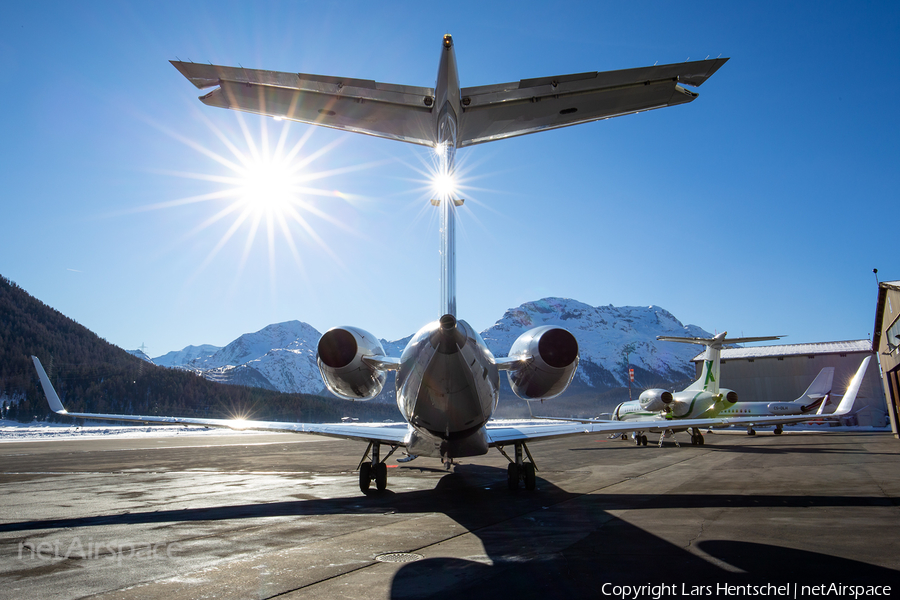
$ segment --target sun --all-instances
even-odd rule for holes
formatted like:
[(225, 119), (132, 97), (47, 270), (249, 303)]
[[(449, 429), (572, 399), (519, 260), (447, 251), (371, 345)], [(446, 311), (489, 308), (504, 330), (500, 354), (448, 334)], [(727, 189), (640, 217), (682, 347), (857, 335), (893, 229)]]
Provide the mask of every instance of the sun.
[[(230, 223), (216, 240), (204, 259), (197, 262), (196, 276), (218, 257), (222, 249), (233, 240), (242, 246), (242, 252), (235, 269), (236, 278), (250, 258), (253, 248), (263, 243), (268, 251), (269, 271), (274, 279), (276, 259), (276, 239), (282, 239), (300, 272), (304, 272), (304, 256), (329, 256), (340, 269), (344, 266), (319, 233), (324, 229), (316, 221), (323, 221), (352, 235), (359, 235), (334, 216), (329, 202), (354, 203), (363, 198), (321, 184), (327, 181), (332, 184), (344, 174), (377, 166), (383, 161), (330, 168), (322, 166), (329, 154), (346, 138), (338, 138), (322, 147), (309, 148), (313, 128), (309, 128), (293, 143), (289, 142), (292, 122), (234, 113), (238, 128), (221, 127), (199, 112), (197, 116), (213, 134), (209, 141), (202, 143), (157, 124), (153, 125), (213, 162), (207, 172), (161, 171), (168, 175), (208, 182), (212, 188), (209, 192), (145, 206), (124, 213), (169, 209), (201, 203), (213, 208), (207, 217), (170, 245), (176, 246), (221, 223)], [(250, 127), (252, 123), (259, 123), (258, 129)]]
[(239, 175), (238, 193), (239, 201), (261, 216), (272, 214), (282, 216), (286, 214), (299, 192), (298, 187), (302, 182), (302, 178), (298, 176), (293, 165), (282, 157), (272, 157), (267, 159), (253, 159), (244, 167)]

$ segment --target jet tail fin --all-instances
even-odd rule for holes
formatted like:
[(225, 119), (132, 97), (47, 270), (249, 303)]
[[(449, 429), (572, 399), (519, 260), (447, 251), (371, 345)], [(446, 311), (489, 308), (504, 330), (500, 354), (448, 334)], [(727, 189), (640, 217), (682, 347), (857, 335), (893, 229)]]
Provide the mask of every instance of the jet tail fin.
[(46, 373), (39, 359), (35, 356), (31, 356), (37, 371), (46, 398), (51, 409), (58, 414), (68, 414), (61, 402)]
[(658, 336), (656, 340), (703, 345), (707, 347), (704, 355), (702, 371), (699, 378), (688, 387), (685, 391), (707, 391), (713, 394), (719, 394), (720, 354), (725, 344), (736, 344), (753, 342), (777, 340), (785, 336), (746, 337), (738, 338), (727, 338), (727, 332), (723, 332), (711, 338), (682, 337), (668, 336)]
[(831, 393), (834, 373), (834, 367), (824, 367), (819, 373), (804, 393), (794, 402), (804, 404), (801, 408), (801, 412), (808, 412), (816, 408), (824, 406), (828, 395)]

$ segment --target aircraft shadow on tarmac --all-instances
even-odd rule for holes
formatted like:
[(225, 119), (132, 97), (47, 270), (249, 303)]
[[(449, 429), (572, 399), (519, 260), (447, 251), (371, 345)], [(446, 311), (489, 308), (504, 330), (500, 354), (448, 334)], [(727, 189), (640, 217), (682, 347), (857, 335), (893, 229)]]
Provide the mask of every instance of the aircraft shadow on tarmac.
[(305, 500), (146, 512), (0, 524), (0, 532), (21, 532), (52, 529), (118, 525), (208, 521), (311, 515), (408, 513), (444, 513), (480, 539), (487, 556), (473, 561), (457, 558), (430, 558), (404, 565), (393, 577), (391, 598), (447, 597), (448, 592), (468, 599), (497, 597), (598, 598), (602, 583), (633, 585), (666, 583), (681, 586), (726, 584), (822, 584), (891, 585), (900, 581), (900, 572), (866, 563), (824, 554), (737, 540), (706, 540), (695, 545), (715, 563), (610, 514), (613, 510), (763, 508), (889, 507), (896, 503), (886, 497), (695, 494), (573, 494), (539, 478), (537, 492), (506, 491), (506, 469), (476, 465), (459, 465), (455, 472), (443, 476), (433, 490), (376, 494), (364, 497)]
[[(689, 443), (680, 442), (680, 451), (702, 450), (706, 451), (768, 455), (791, 454), (847, 455), (856, 454), (868, 456), (886, 455), (884, 456), (896, 456), (896, 453), (882, 452), (873, 452), (861, 447), (856, 443), (848, 443), (846, 447), (837, 447), (833, 442), (826, 445), (793, 444), (783, 438), (779, 439), (779, 444), (756, 445), (738, 444), (730, 444), (726, 441), (716, 438), (714, 444), (708, 444), (701, 447), (693, 446)], [(639, 451), (644, 452), (658, 450), (655, 443), (651, 442), (647, 448), (636, 448), (632, 443), (625, 443), (620, 447), (616, 448), (609, 445), (591, 447), (569, 448), (571, 452), (599, 452), (607, 453), (612, 450), (622, 452), (629, 451)], [(668, 440), (663, 443), (663, 449), (675, 449), (675, 444)]]

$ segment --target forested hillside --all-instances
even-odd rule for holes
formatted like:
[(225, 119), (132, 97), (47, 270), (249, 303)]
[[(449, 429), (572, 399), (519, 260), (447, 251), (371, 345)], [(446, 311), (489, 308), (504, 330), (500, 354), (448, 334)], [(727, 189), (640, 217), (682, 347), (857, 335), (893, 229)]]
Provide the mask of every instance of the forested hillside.
[(10, 280), (0, 276), (0, 405), (4, 417), (25, 422), (35, 419), (67, 420), (52, 413), (46, 403), (30, 356), (35, 354), (42, 362), (67, 409), (74, 412), (218, 417), (227, 418), (238, 416), (254, 419), (311, 422), (332, 422), (347, 416), (369, 421), (401, 420), (397, 406), (348, 401), (303, 394), (285, 394), (261, 389), (215, 383), (189, 372), (151, 365), (107, 342), (76, 322), (34, 298)]

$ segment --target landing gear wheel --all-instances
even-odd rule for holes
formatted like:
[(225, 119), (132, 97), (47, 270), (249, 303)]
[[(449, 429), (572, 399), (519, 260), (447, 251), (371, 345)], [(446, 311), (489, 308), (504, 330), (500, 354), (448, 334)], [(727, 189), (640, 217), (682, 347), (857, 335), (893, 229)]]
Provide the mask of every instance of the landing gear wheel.
[(783, 430), (781, 426), (779, 426), (775, 428), (774, 433), (776, 435), (781, 435), (783, 432)]
[(530, 491), (535, 489), (536, 485), (536, 480), (535, 467), (533, 463), (527, 462), (522, 465), (524, 481), (524, 485), (526, 490)]
[(519, 482), (519, 470), (518, 465), (514, 463), (510, 463), (508, 466), (508, 490), (517, 490)]
[(641, 435), (640, 440), (641, 445), (643, 446), (647, 446), (648, 442), (646, 435)]
[(376, 485), (376, 489), (383, 492), (386, 488), (387, 482), (387, 467), (386, 463), (378, 463), (373, 466), (374, 477)]
[(750, 428), (749, 428), (747, 432), (748, 435), (752, 436), (756, 435), (756, 431), (754, 429)]
[(705, 440), (702, 434), (698, 433), (698, 438), (697, 436), (698, 442), (698, 444), (701, 446), (705, 444)]
[(369, 491), (371, 482), (371, 463), (365, 462), (360, 465), (359, 472), (359, 482), (360, 490), (365, 493)]
[(636, 446), (640, 446), (642, 442), (642, 436), (638, 435), (634, 437), (634, 439)]

